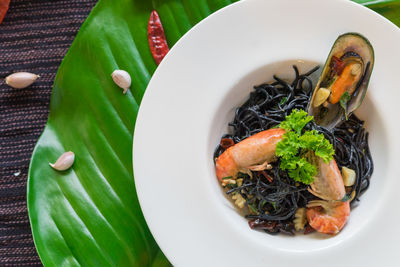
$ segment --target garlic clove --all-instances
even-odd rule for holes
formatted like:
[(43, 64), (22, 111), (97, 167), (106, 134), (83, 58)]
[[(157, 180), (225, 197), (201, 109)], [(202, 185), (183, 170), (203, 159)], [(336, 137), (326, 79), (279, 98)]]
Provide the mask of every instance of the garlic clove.
[(298, 208), (296, 211), (295, 215), (295, 219), (293, 221), (295, 228), (296, 231), (300, 231), (303, 230), (307, 222), (306, 213), (306, 209), (304, 208)]
[(75, 157), (74, 153), (70, 151), (63, 153), (57, 160), (54, 164), (50, 163), (48, 164), (54, 169), (60, 171), (64, 171), (68, 169), (73, 165)]
[(354, 185), (354, 184), (356, 180), (356, 174), (354, 170), (346, 167), (342, 167), (342, 173), (343, 181), (345, 186), (350, 186)]
[(120, 88), (124, 89), (123, 92), (125, 94), (131, 85), (131, 78), (128, 72), (127, 72), (123, 70), (115, 70), (111, 75), (113, 80)]
[(240, 208), (242, 209), (242, 207), (243, 209), (246, 202), (246, 201), (238, 192), (236, 195), (235, 193), (232, 197), (232, 200), (234, 200), (236, 205)]
[(328, 89), (324, 88), (321, 87), (316, 93), (315, 98), (313, 104), (314, 107), (317, 107), (323, 104), (328, 98), (331, 92)]
[(18, 72), (10, 75), (5, 78), (6, 84), (13, 88), (17, 89), (21, 89), (25, 88), (29, 86), (35, 82), (39, 76), (38, 75), (27, 72)]

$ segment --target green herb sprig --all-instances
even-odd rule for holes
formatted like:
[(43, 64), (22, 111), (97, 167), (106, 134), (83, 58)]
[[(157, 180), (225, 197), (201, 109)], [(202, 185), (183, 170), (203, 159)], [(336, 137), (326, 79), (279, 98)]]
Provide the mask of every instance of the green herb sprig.
[(348, 119), (347, 108), (347, 104), (348, 102), (351, 98), (350, 94), (347, 91), (341, 96), (340, 101), (340, 105), (343, 109), (345, 113), (345, 117), (347, 121)]
[(308, 184), (312, 183), (317, 172), (317, 167), (311, 161), (307, 155), (313, 154), (322, 158), (327, 163), (332, 159), (334, 152), (332, 144), (321, 134), (314, 130), (306, 131), (302, 132), (304, 127), (311, 121), (313, 120), (313, 116), (308, 116), (304, 110), (299, 110), (295, 109), (280, 125), (280, 128), (287, 130), (282, 139), (277, 145), (275, 154), (281, 158), (281, 163), (280, 168), (288, 171), (289, 176), (296, 181)]

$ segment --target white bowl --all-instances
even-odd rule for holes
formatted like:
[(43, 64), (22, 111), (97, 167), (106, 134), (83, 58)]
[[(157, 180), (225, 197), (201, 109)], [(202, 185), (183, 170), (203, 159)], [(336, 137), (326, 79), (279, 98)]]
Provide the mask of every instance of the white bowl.
[[(312, 0), (249, 0), (236, 3), (215, 13), (197, 25), (178, 42), (163, 61), (152, 78), (142, 102), (137, 120), (134, 138), (133, 157), (135, 181), (140, 202), (148, 225), (159, 245), (171, 262), (177, 266), (306, 266), (391, 266), (400, 259), (397, 247), (400, 240), (400, 229), (395, 226), (400, 218), (395, 204), (400, 200), (396, 193), (399, 188), (398, 140), (399, 124), (396, 97), (400, 96), (396, 72), (399, 60), (400, 32), (397, 27), (384, 18), (370, 10), (349, 1), (332, 0), (328, 1)], [(320, 235), (272, 236), (260, 231), (250, 230), (246, 219), (240, 216), (225, 197), (216, 179), (212, 156), (222, 134), (227, 132), (227, 123), (233, 119), (233, 110), (245, 101), (254, 85), (270, 80), (273, 74), (289, 78), (293, 73), (290, 65), (295, 62), (304, 72), (316, 64), (324, 62), (337, 35), (350, 31), (361, 33), (369, 39), (375, 50), (375, 65), (366, 99), (357, 113), (365, 122), (370, 135), (370, 146), (375, 165), (370, 188), (362, 197), (358, 206), (352, 210), (349, 222), (339, 234), (333, 237)]]

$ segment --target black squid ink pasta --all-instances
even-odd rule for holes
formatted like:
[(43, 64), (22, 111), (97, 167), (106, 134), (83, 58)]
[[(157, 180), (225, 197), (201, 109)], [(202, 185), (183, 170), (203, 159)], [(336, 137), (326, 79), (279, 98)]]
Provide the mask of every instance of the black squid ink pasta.
[[(230, 196), (238, 193), (245, 201), (244, 205), (249, 209), (245, 217), (249, 220), (249, 226), (254, 229), (261, 229), (271, 234), (279, 233), (294, 234), (295, 230), (293, 222), (297, 208), (305, 207), (310, 200), (317, 199), (307, 189), (308, 185), (296, 181), (289, 177), (287, 171), (280, 169), (280, 158), (276, 162), (271, 162), (272, 168), (268, 170), (258, 171), (251, 171), (251, 176), (240, 172), (237, 177), (241, 179), (241, 184), (226, 184), (225, 189), (226, 194)], [(297, 67), (293, 66), (295, 77), (290, 83), (274, 75), (274, 82), (255, 86), (248, 99), (244, 104), (236, 109), (234, 119), (229, 125), (231, 129), (231, 133), (224, 135), (221, 140), (231, 139), (235, 144), (257, 133), (278, 126), (294, 109), (307, 110), (313, 90), (313, 83), (310, 75), (317, 71), (318, 66), (301, 75)], [(339, 168), (348, 167), (356, 172), (356, 180), (353, 186), (346, 188), (346, 198), (350, 200), (353, 207), (368, 188), (373, 170), (373, 163), (368, 143), (368, 134), (363, 127), (364, 122), (353, 114), (338, 126), (330, 130), (317, 125), (312, 121), (306, 125), (305, 130), (316, 130), (324, 135), (333, 146), (335, 152), (334, 157)], [(226, 150), (222, 141), (214, 153), (214, 160)], [(311, 229), (306, 227), (305, 233)]]

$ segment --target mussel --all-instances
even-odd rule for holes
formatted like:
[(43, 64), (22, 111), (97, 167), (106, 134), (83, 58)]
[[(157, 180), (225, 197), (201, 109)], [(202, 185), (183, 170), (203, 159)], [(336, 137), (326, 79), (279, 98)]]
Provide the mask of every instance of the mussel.
[(339, 36), (335, 42), (329, 54), (318, 82), (315, 88), (310, 102), (308, 108), (308, 114), (314, 116), (316, 123), (329, 129), (331, 129), (348, 117), (354, 111), (360, 106), (365, 96), (374, 63), (374, 51), (372, 46), (368, 40), (360, 34), (351, 32)]

